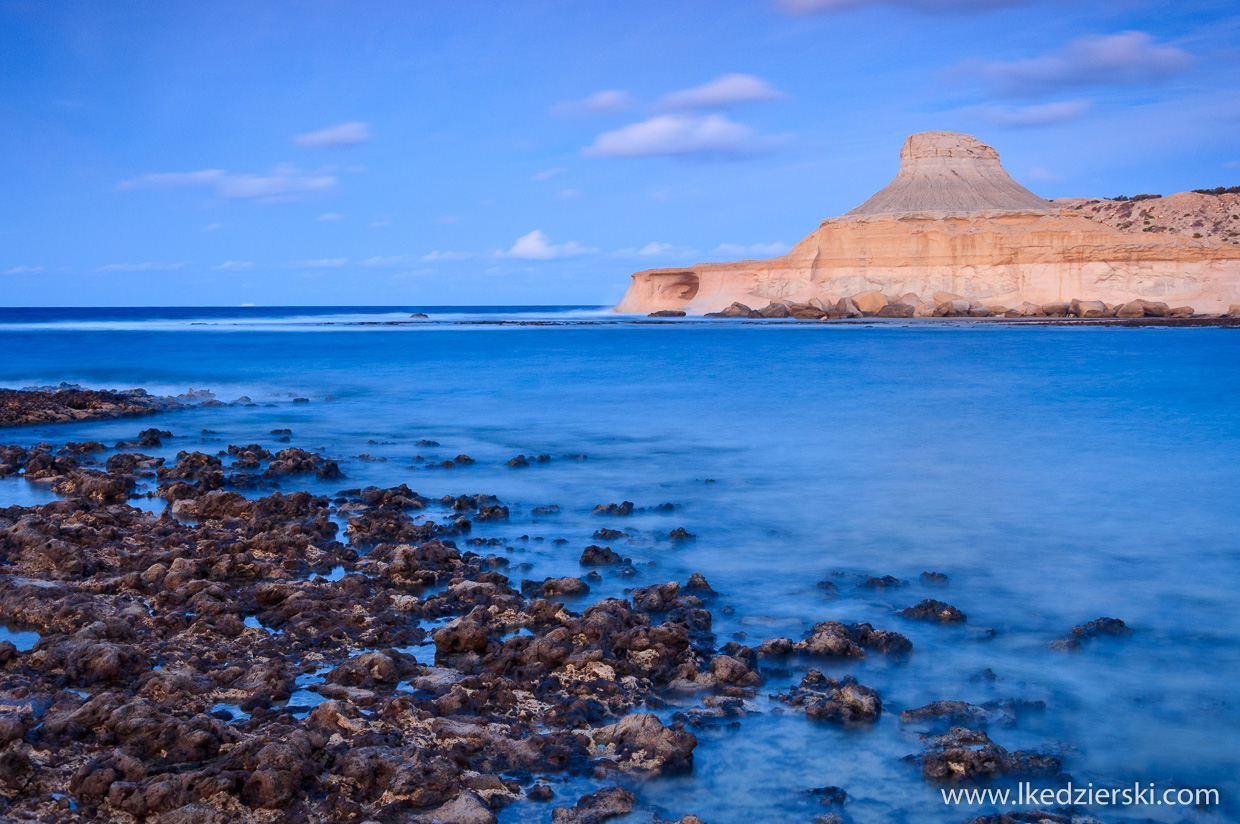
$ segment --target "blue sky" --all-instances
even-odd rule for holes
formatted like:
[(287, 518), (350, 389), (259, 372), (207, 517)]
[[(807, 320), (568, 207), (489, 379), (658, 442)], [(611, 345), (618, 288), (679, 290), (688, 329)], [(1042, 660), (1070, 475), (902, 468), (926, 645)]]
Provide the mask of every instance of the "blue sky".
[(901, 142), (911, 132), (934, 129), (965, 131), (996, 147), (1015, 179), (1046, 197), (1162, 193), (1240, 183), (1240, 7), (1229, 1), (911, 0), (713, 0), (677, 2), (364, 2), (0, 2), (0, 303), (7, 305), (227, 305), (607, 303), (618, 299), (635, 269), (779, 254), (829, 217), (861, 203), (895, 174)]

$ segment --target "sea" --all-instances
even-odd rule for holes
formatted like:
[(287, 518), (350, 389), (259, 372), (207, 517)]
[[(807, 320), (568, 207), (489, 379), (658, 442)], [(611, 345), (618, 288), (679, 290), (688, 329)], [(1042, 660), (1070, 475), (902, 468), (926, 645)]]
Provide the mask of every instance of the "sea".
[[(123, 440), (152, 425), (174, 432), (158, 455), (252, 443), (278, 448), (272, 429), (291, 429), (293, 444), (337, 459), (348, 480), (290, 484), (317, 492), (405, 483), (422, 495), (494, 493), (512, 510), (508, 523), (477, 524), (474, 535), (505, 539), (517, 579), (584, 574), (577, 558), (601, 525), (632, 533), (608, 545), (634, 561), (637, 577), (603, 576), (571, 609), (642, 586), (704, 575), (718, 595), (710, 603), (716, 644), (801, 637), (818, 621), (864, 622), (905, 633), (915, 646), (908, 659), (792, 660), (781, 665), (740, 717), (700, 726), (692, 773), (629, 783), (644, 804), (674, 819), (692, 812), (706, 822), (806, 822), (835, 811), (854, 824), (957, 823), (1017, 804), (949, 804), (909, 757), (923, 751), (926, 723), (900, 723), (900, 712), (938, 700), (1034, 702), (988, 732), (999, 746), (1056, 753), (1066, 776), (1031, 780), (1036, 786), (1214, 788), (1219, 806), (1083, 806), (1075, 810), (1104, 822), (1225, 822), (1240, 816), (1240, 329), (1017, 326), (999, 322), (870, 321), (845, 323), (651, 320), (613, 315), (601, 307), (424, 307), (0, 309), (0, 387), (61, 384), (175, 394), (206, 390), (227, 404), (245, 395), (254, 405), (191, 408), (147, 418), (0, 429), (1, 443)], [(884, 713), (875, 725), (849, 728), (813, 721), (768, 696), (797, 682), (811, 667), (835, 678), (850, 675), (881, 693)], [(516, 803), (499, 814), (501, 822), (549, 821), (551, 810), (600, 785), (586, 776), (557, 784), (554, 804)], [(1100, 617), (1122, 618), (1133, 634), (1087, 642), (1075, 653), (1048, 647), (1073, 627)], [(894, 613), (927, 597), (942, 600), (967, 613), (967, 623), (950, 626), (907, 620)], [(0, 479), (0, 506), (52, 500), (46, 488)], [(825, 808), (807, 791), (831, 785), (848, 792), (843, 808)], [(601, 518), (593, 507), (627, 500), (638, 510), (627, 518)], [(450, 470), (430, 466), (464, 452), (478, 463)], [(686, 695), (655, 711), (667, 718), (699, 701)], [(522, 469), (507, 465), (515, 455), (551, 457)], [(38, 638), (10, 627), (7, 634), (27, 649)], [(867, 578), (898, 578), (897, 586), (873, 590)], [(678, 526), (697, 536), (688, 542), (667, 539)], [(923, 572), (943, 573), (948, 583), (923, 582)], [(1016, 790), (1013, 778), (986, 785)], [(532, 513), (555, 503), (559, 514)]]

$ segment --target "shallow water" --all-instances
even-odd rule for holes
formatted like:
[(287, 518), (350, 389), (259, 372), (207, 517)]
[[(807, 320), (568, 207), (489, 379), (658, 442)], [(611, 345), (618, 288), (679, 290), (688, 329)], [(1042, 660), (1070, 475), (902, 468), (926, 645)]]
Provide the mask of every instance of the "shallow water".
[[(1223, 821), (1237, 817), (1236, 753), (1240, 753), (1240, 620), (1234, 607), (1240, 578), (1240, 426), (1240, 335), (1228, 329), (1110, 329), (844, 324), (329, 327), (240, 319), (208, 326), (131, 317), (110, 321), (105, 313), (78, 327), (0, 317), (0, 386), (60, 383), (169, 392), (209, 388), (226, 402), (244, 393), (263, 406), (187, 410), (149, 418), (0, 430), (0, 442), (125, 440), (150, 425), (174, 431), (158, 454), (255, 442), (276, 450), (272, 428), (292, 428), (292, 444), (336, 456), (348, 480), (284, 484), (317, 491), (405, 482), (422, 495), (494, 493), (512, 508), (509, 523), (478, 523), (473, 535), (502, 538), (512, 580), (585, 573), (576, 560), (585, 544), (602, 543), (633, 559), (638, 576), (620, 579), (603, 568), (588, 597), (566, 601), (574, 609), (629, 588), (704, 573), (720, 596), (711, 604), (718, 643), (801, 636), (816, 620), (866, 621), (908, 634), (916, 648), (909, 661), (792, 662), (796, 680), (810, 664), (830, 675), (851, 674), (882, 693), (885, 713), (875, 727), (856, 731), (811, 723), (765, 699), (738, 724), (700, 729), (693, 775), (640, 783), (642, 802), (710, 821), (805, 821), (823, 809), (800, 794), (811, 787), (842, 785), (852, 798), (844, 808), (855, 822), (959, 822), (990, 809), (944, 807), (938, 790), (900, 758), (920, 751), (919, 726), (899, 724), (898, 711), (939, 699), (1040, 698), (1048, 707), (990, 735), (1008, 749), (1062, 746), (1065, 769), (1078, 784), (1219, 787), (1225, 805), (1221, 813), (1150, 807), (1087, 811), (1102, 820)], [(1078, 655), (1049, 651), (1046, 642), (1099, 615), (1121, 618), (1136, 630), (1129, 639), (1095, 641)], [(903, 620), (891, 612), (929, 596), (947, 601), (969, 614), (966, 627), (946, 627)], [(594, 505), (627, 500), (646, 508), (670, 501), (675, 511), (610, 518), (589, 514)], [(17, 480), (0, 482), (0, 505), (35, 503), (36, 488)], [(549, 806), (516, 804), (500, 820), (547, 820)], [(879, 593), (857, 587), (865, 577), (889, 573), (908, 585)], [(505, 462), (517, 454), (553, 456), (550, 462), (513, 470)], [(425, 468), (462, 452), (479, 463), (454, 469)], [(927, 569), (950, 575), (948, 586), (927, 586), (917, 579)], [(558, 792), (557, 805), (594, 786), (576, 781)], [(627, 530), (629, 539), (595, 541), (600, 526)], [(666, 539), (680, 525), (698, 537), (680, 544)], [(826, 578), (838, 584), (836, 598), (814, 586)], [(535, 516), (532, 508), (555, 503), (560, 514)], [(998, 680), (969, 680), (986, 667)]]

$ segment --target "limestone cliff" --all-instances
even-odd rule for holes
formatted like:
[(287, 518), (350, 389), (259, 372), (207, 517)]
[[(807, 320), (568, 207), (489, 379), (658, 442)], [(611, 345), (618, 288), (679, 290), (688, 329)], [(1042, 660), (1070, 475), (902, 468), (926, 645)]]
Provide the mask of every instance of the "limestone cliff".
[(829, 218), (787, 254), (770, 260), (696, 264), (685, 268), (648, 270), (636, 273), (616, 312), (645, 312), (671, 309), (696, 314), (718, 311), (737, 301), (758, 308), (775, 301), (832, 303), (859, 292), (878, 291), (894, 298), (911, 293), (930, 303), (933, 293), (950, 293), (995, 304), (1045, 303), (1076, 298), (1119, 304), (1141, 298), (1194, 307), (1198, 312), (1221, 312), (1240, 302), (1240, 248), (1212, 237), (1125, 230), (1093, 218), (1094, 211), (1075, 202), (1047, 202), (1013, 181), (1001, 166), (997, 152), (969, 135), (932, 131), (911, 136), (902, 148), (900, 174), (870, 200), (841, 217)]

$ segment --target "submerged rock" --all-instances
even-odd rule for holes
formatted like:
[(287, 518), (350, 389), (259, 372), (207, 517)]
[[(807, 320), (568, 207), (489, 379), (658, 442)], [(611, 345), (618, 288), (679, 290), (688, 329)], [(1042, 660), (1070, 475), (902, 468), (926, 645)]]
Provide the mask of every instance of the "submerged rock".
[(1049, 643), (1051, 649), (1062, 651), (1076, 651), (1082, 649), (1083, 643), (1102, 636), (1121, 637), (1129, 635), (1133, 632), (1121, 619), (1103, 617), (1074, 627), (1063, 637)]
[(917, 604), (900, 610), (896, 613), (905, 618), (946, 624), (955, 623), (962, 623), (967, 621), (967, 616), (955, 607), (938, 600), (926, 599)]
[(838, 680), (826, 677), (816, 670), (811, 670), (798, 685), (787, 692), (773, 695), (775, 699), (794, 706), (804, 707), (807, 718), (843, 724), (867, 724), (876, 722), (883, 711), (880, 695), (874, 689), (860, 684), (850, 676)]
[(1021, 775), (1054, 775), (1059, 773), (1061, 764), (1058, 759), (1049, 755), (1025, 751), (1010, 752), (992, 741), (984, 731), (956, 725), (945, 734), (923, 737), (928, 746), (920, 755), (908, 756), (906, 760), (921, 764), (925, 779), (946, 782), (962, 782), (998, 776)]

